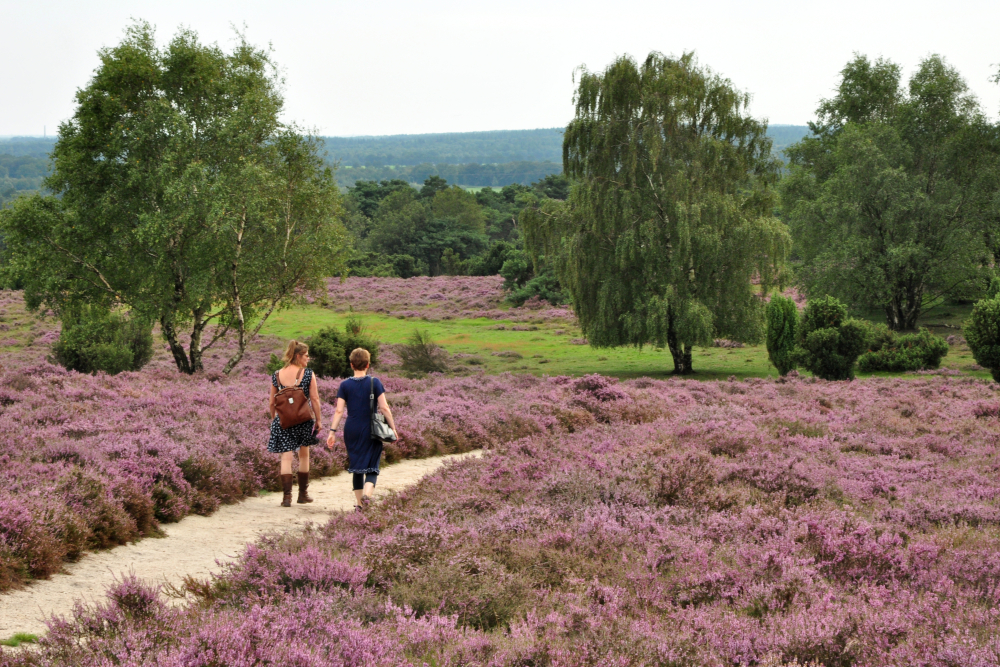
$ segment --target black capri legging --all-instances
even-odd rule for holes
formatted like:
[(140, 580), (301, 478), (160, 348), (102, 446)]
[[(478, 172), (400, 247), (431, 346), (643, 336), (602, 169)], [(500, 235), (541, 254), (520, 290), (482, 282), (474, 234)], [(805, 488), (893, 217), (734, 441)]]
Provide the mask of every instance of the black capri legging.
[(377, 472), (370, 473), (353, 473), (353, 490), (363, 490), (365, 483), (369, 482), (375, 485), (377, 481), (378, 474)]

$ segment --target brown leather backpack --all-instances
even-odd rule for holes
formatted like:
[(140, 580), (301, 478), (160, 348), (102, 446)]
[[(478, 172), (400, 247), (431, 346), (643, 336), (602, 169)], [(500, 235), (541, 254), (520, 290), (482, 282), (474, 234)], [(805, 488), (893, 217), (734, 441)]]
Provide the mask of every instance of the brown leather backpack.
[[(275, 377), (280, 386), (275, 396), (275, 409), (279, 417), (281, 429), (287, 429), (313, 419), (312, 413), (309, 401), (301, 387), (301, 377), (297, 378), (296, 384), (288, 387), (281, 385), (276, 372)], [(304, 378), (305, 368), (301, 370)]]

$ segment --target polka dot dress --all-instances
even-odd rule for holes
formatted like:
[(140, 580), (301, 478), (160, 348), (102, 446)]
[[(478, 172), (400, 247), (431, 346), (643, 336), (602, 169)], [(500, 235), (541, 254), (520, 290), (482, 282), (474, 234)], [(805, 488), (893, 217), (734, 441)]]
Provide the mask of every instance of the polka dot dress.
[[(272, 453), (281, 453), (294, 451), (304, 446), (309, 446), (314, 443), (312, 435), (315, 420), (309, 420), (288, 429), (281, 428), (279, 416), (275, 416), (270, 428), (270, 437), (267, 450)], [(307, 368), (304, 372), (301, 384), (302, 391), (308, 399), (313, 372)], [(276, 389), (280, 389), (284, 386), (278, 383), (277, 371), (272, 376), (272, 384)]]

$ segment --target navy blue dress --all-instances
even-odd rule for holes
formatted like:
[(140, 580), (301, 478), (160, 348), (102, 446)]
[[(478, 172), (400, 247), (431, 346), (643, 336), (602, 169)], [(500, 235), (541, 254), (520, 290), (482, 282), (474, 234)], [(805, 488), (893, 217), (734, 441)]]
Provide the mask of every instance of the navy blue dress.
[(344, 439), (348, 454), (349, 462), (348, 473), (378, 473), (384, 444), (379, 441), (373, 441), (371, 437), (371, 413), (370, 392), (374, 389), (375, 407), (377, 411), (378, 399), (384, 392), (383, 384), (376, 378), (371, 377), (357, 378), (352, 377), (341, 381), (336, 398), (345, 400), (347, 409), (347, 418), (344, 425)]

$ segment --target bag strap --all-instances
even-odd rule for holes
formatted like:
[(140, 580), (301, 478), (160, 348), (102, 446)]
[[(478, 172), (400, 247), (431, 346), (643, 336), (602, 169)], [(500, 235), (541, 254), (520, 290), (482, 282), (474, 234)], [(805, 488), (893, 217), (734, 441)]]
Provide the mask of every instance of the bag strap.
[[(289, 388), (289, 386), (286, 386), (281, 383), (280, 378), (279, 371), (275, 371), (274, 378), (275, 376), (275, 382), (278, 386), (279, 391), (284, 389)], [(304, 378), (305, 369), (304, 366), (301, 370), (301, 376), (299, 375), (296, 376), (296, 383), (290, 387), (293, 388), (300, 386), (302, 381)]]

